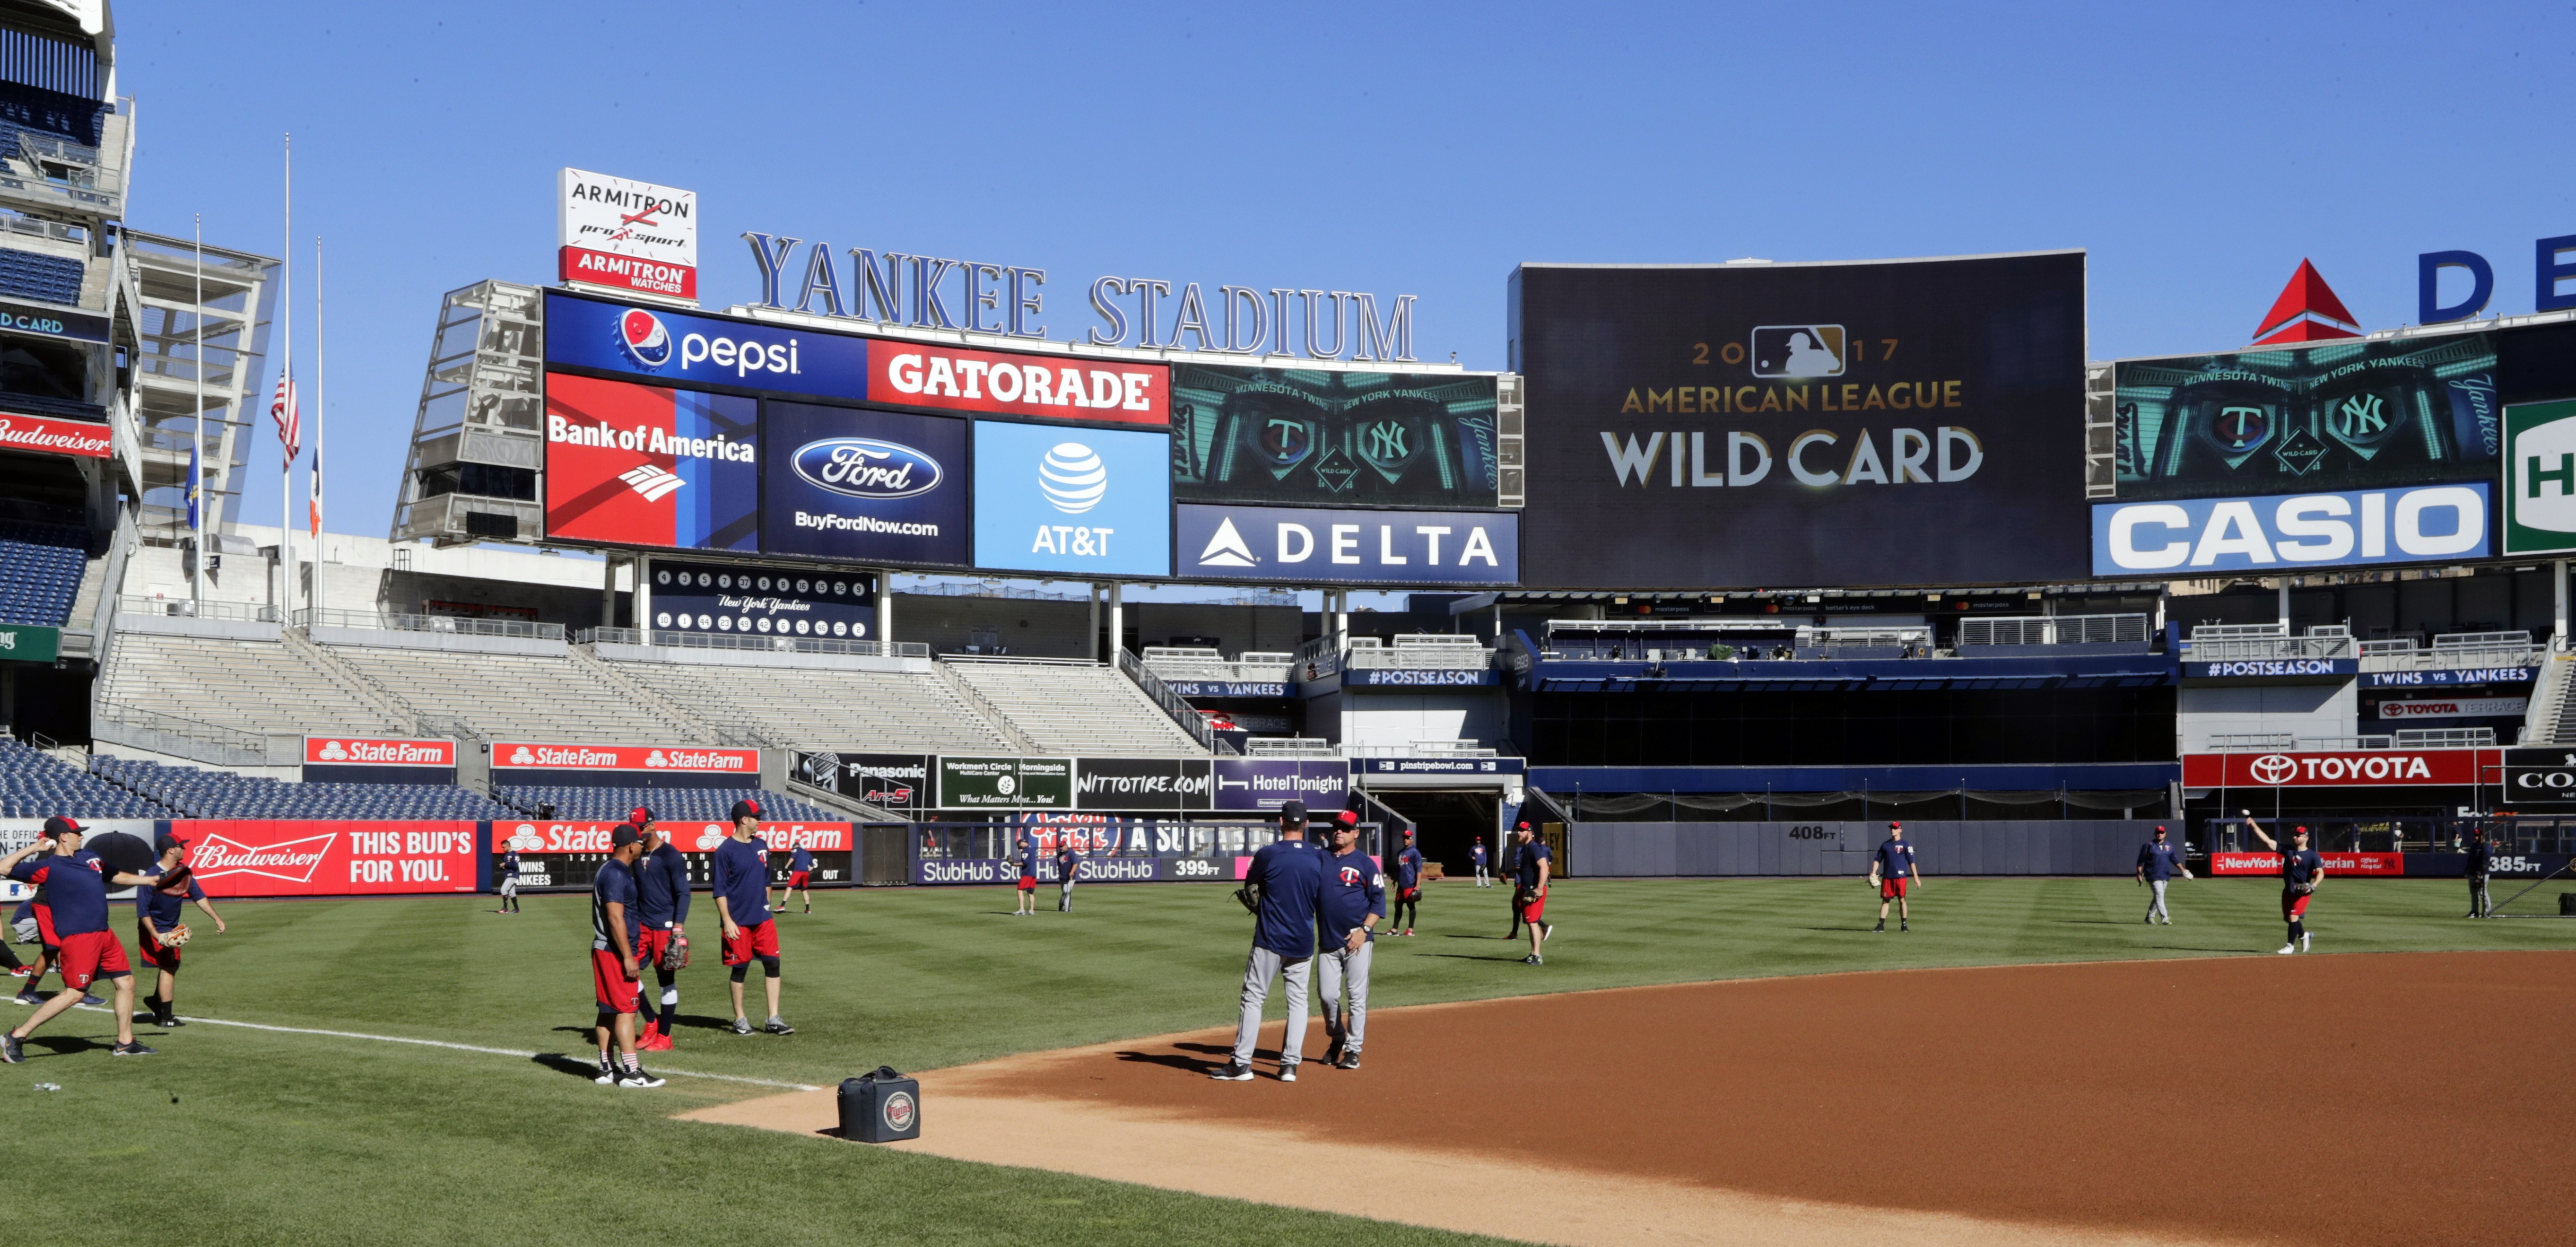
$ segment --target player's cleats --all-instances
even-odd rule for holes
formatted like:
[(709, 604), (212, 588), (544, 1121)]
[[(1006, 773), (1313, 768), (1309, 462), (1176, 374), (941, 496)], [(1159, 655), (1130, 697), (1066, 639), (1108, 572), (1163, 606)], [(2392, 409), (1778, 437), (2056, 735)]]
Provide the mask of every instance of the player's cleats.
[(1523, 959), (1524, 964), (1533, 965), (1543, 965), (1543, 958), (1536, 954), (1526, 955)]
[(1542, 945), (1552, 938), (1553, 930), (1552, 924), (1542, 923), (1540, 927), (1540, 938)]
[(1900, 927), (1899, 929), (1901, 933), (1910, 931), (1910, 924), (1905, 920), (1900, 920)]
[(666, 1080), (651, 1075), (639, 1066), (622, 1073), (616, 1080), (616, 1086), (632, 1088), (651, 1088), (663, 1086)]
[(22, 1063), (24, 1059), (21, 1039), (12, 1033), (0, 1034), (0, 1062), (11, 1063)]
[(2311, 942), (2311, 936), (2306, 933), (2302, 933), (2299, 940), (2300, 951), (2303, 953), (2312, 951)]
[(93, 1008), (104, 1007), (108, 1002), (94, 994), (84, 992), (80, 1003)]
[(23, 1006), (35, 1006), (43, 1003), (43, 999), (31, 990), (22, 990), (13, 997), (13, 1003)]
[(155, 1050), (136, 1041), (128, 1041), (114, 1046), (111, 1050), (111, 1056), (147, 1056), (157, 1054)]
[(1322, 1058), (1327, 1065), (1338, 1065), (1342, 1055), (1345, 1050), (1343, 1040), (1335, 1036), (1330, 1042)]
[(598, 1085), (612, 1085), (618, 1077), (618, 1072), (609, 1059), (603, 1056), (599, 1060), (593, 1082)]
[(788, 1035), (794, 1033), (794, 1028), (784, 1022), (783, 1018), (777, 1015), (772, 1015), (766, 1021), (761, 1029), (767, 1033), (774, 1035)]
[(1408, 927), (1402, 933), (1404, 937), (1415, 937), (1415, 932), (1412, 928)]
[(639, 1039), (637, 1051), (669, 1051), (674, 1048), (670, 1035), (657, 1031), (647, 1038)]
[(1278, 1076), (1279, 1081), (1292, 1083), (1297, 1081), (1298, 1076), (1296, 1063), (1282, 1064)]
[(1360, 1068), (1360, 1062), (1361, 1054), (1359, 1049), (1351, 1048), (1345, 1050), (1338, 1061), (1334, 1063), (1337, 1068), (1344, 1070), (1356, 1070)]
[(2275, 951), (2277, 955), (2288, 955), (2295, 954), (2298, 950), (2296, 943), (2286, 943), (2283, 947)]
[(1873, 927), (1873, 933), (1883, 933), (1885, 929), (1883, 918)]
[[(1254, 1073), (1247, 1063), (1230, 1061), (1228, 1064), (1209, 1071), (1209, 1076), (1214, 1079), (1224, 1081), (1248, 1081), (1253, 1079)], [(12, 1038), (9, 1042), (10, 1060), (16, 1060), (16, 1041)]]
[(12, 968), (9, 972), (12, 978), (28, 978), (32, 972), (30, 967), (22, 965)]

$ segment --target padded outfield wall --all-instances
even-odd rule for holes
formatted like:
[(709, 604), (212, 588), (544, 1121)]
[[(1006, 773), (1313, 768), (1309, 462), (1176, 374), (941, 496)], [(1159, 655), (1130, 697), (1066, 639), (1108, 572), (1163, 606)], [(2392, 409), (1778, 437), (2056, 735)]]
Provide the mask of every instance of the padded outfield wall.
[[(1866, 876), (1874, 848), (1886, 838), (1886, 822), (1815, 821), (1807, 822), (1580, 822), (1568, 826), (1567, 874), (1572, 877), (1775, 876)], [(1905, 821), (1906, 839), (1915, 845), (1921, 869), (1928, 879), (1948, 875), (2121, 875), (2134, 870), (2139, 846), (2152, 838), (2154, 820)]]

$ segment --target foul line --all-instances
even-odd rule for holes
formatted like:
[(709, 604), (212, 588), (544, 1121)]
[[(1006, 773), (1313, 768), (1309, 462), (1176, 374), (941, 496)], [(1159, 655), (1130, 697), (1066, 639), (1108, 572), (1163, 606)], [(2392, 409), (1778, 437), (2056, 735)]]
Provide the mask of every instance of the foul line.
[[(511, 1057), (534, 1061), (551, 1054), (470, 1045), (446, 1041), (311, 1028), (299, 1028), (219, 1018), (185, 1017), (187, 1023), (238, 1027), (267, 1032), (321, 1036), (404, 1044)], [(689, 1078), (724, 1081), (791, 1090), (810, 1091), (821, 1089), (812, 1085), (751, 1077), (660, 1068), (658, 1073)], [(113, 1013), (113, 1006), (91, 1006), (83, 1004), (74, 1007), (84, 1010)]]

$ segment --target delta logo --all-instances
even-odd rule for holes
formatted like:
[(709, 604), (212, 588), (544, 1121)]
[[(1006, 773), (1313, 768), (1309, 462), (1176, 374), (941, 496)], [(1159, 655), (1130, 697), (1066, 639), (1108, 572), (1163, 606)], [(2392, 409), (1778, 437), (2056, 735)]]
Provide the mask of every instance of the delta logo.
[(2362, 337), (2356, 318), (2339, 299), (2310, 260), (2305, 257), (2256, 330), (2253, 346), (2270, 346)]
[(616, 345), (622, 355), (642, 370), (657, 371), (670, 361), (673, 351), (673, 338), (664, 322), (651, 311), (631, 307), (618, 316), (613, 332)]

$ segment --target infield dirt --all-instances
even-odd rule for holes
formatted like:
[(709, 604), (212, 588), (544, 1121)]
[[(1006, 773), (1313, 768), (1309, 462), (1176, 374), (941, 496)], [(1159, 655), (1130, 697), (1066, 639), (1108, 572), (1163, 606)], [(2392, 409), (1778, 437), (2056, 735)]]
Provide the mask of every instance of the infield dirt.
[[(1218, 1084), (1201, 1073), (1232, 1040), (1223, 1030), (1036, 1054), (923, 1074), (923, 1151), (1529, 1240), (1590, 1244), (1711, 1242), (2468, 1244), (2564, 1242), (2564, 1228), (2545, 1212), (2576, 1151), (2562, 1124), (2576, 1108), (2576, 1081), (2551, 1071), (2549, 1055), (2576, 1026), (2576, 952), (2500, 952), (2240, 958), (1838, 974), (1575, 993), (1374, 1011), (1364, 1069), (1346, 1073), (1309, 1062), (1294, 1086), (1269, 1077), (1279, 1026), (1268, 1027), (1259, 1082)], [(830, 1092), (768, 1097), (695, 1111), (689, 1117), (810, 1133), (833, 1124)]]

